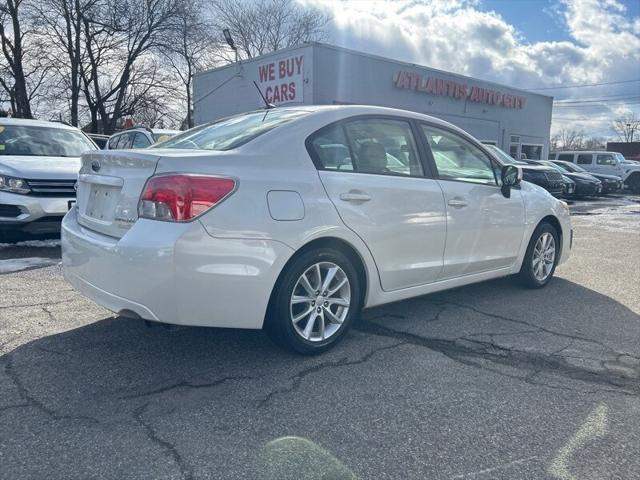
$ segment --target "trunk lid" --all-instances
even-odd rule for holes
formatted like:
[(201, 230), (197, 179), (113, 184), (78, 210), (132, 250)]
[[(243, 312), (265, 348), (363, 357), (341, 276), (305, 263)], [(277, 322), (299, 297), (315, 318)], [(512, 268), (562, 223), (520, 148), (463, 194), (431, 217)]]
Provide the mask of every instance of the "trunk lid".
[(160, 157), (150, 151), (119, 151), (99, 151), (82, 154), (82, 165), (79, 173), (77, 193), (78, 222), (88, 229), (120, 239), (138, 219), (138, 203), (146, 181), (154, 174)]

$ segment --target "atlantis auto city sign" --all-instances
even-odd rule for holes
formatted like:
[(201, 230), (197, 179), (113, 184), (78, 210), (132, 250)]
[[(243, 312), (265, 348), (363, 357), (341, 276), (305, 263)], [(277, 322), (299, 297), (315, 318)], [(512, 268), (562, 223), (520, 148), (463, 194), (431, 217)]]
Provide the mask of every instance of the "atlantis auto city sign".
[(447, 96), (456, 99), (466, 99), (467, 101), (491, 105), (497, 105), (505, 108), (522, 109), (525, 105), (527, 97), (510, 94), (502, 91), (464, 84), (464, 83), (427, 76), (412, 72), (404, 71), (398, 71), (393, 78), (393, 82), (396, 88), (414, 90), (423, 93), (442, 96)]

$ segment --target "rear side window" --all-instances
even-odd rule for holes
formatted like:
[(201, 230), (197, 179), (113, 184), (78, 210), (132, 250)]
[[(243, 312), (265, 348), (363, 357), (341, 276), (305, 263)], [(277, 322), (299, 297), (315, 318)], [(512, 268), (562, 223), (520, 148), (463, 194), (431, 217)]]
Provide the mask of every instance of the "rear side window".
[(598, 154), (596, 158), (596, 163), (599, 165), (616, 165), (617, 163), (614, 155), (612, 154)]
[(577, 164), (580, 164), (591, 165), (593, 160), (593, 155), (591, 154), (579, 154), (577, 158)]
[(378, 118), (354, 120), (334, 125), (319, 131), (311, 137), (307, 144), (319, 168), (326, 170), (352, 171), (362, 173), (389, 175), (422, 176), (423, 172), (410, 124), (401, 120)]
[(311, 147), (319, 164), (320, 168), (328, 170), (336, 170), (353, 171), (354, 169), (349, 147), (343, 127), (340, 123), (320, 131), (320, 132), (313, 137), (310, 143)]
[(562, 161), (573, 162), (574, 155), (572, 154), (558, 154), (557, 159), (558, 160)]

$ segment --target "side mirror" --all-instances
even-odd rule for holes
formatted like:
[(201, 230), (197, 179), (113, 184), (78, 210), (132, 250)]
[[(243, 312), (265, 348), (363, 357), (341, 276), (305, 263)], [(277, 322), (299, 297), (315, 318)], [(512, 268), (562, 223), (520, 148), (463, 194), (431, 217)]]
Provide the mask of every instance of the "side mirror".
[(501, 189), (502, 193), (506, 198), (510, 198), (511, 194), (511, 188), (519, 185), (522, 180), (523, 176), (522, 170), (519, 166), (508, 164), (510, 165), (504, 165), (501, 170), (501, 182), (502, 184)]

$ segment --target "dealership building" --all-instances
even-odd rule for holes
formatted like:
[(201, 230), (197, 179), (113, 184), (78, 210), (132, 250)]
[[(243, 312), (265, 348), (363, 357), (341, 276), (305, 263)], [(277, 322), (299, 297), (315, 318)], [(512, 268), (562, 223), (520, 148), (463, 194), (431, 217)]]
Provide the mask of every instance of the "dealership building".
[(495, 144), (516, 158), (523, 155), (531, 159), (548, 158), (552, 108), (552, 97), (426, 67), (319, 43), (309, 43), (200, 73), (194, 77), (194, 116), (196, 125), (234, 114), (261, 108), (264, 104), (253, 82), (257, 84), (269, 102), (278, 105), (319, 105), (364, 104), (398, 108), (432, 115), (457, 125), (485, 143)]

